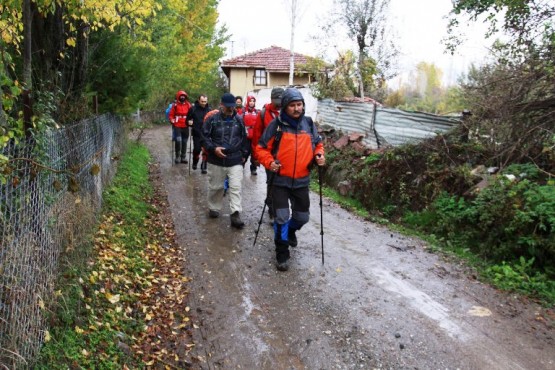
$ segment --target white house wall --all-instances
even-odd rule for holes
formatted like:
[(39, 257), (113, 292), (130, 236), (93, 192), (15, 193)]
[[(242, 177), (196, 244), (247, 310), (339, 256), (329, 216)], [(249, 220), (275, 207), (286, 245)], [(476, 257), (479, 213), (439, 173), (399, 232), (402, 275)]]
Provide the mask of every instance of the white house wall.
[[(305, 114), (311, 117), (316, 120), (317, 111), (318, 105), (318, 100), (314, 98), (311, 91), (309, 87), (298, 87), (298, 89), (302, 94), (304, 98), (305, 102)], [(256, 104), (256, 108), (261, 109), (263, 105), (271, 102), (270, 95), (273, 87), (281, 87), (285, 89), (288, 87), (284, 85), (276, 85), (271, 88), (265, 88), (253, 90), (250, 90), (247, 95), (254, 95), (257, 101)]]

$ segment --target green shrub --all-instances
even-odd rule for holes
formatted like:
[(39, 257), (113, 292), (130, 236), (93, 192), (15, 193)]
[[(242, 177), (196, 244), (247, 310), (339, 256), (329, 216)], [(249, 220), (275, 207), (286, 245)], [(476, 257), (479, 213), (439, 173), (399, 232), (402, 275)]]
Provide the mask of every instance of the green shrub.
[(527, 260), (521, 256), (514, 264), (509, 264), (504, 261), (499, 265), (492, 266), (486, 269), (485, 274), (490, 279), (501, 289), (513, 291), (518, 291), (533, 296), (541, 298), (550, 303), (555, 303), (555, 281), (549, 280), (548, 276), (533, 269), (534, 259)]
[[(474, 200), (466, 200), (462, 197), (452, 196), (445, 193), (437, 198), (430, 210), (420, 217), (411, 215), (407, 220), (434, 233), (445, 237), (459, 245), (466, 245), (475, 253), (498, 263), (505, 260), (518, 261), (520, 257), (534, 260), (537, 268), (548, 266), (555, 261), (555, 187), (551, 185), (539, 185), (526, 180), (511, 182), (501, 177), (497, 181), (481, 191)], [(433, 217), (428, 214), (435, 213)]]

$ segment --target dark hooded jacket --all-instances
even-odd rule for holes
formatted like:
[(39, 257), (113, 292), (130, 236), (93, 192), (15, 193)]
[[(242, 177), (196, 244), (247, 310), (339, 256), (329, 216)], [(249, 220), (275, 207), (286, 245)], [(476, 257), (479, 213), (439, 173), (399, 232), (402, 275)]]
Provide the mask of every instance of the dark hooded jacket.
[[(230, 167), (238, 164), (242, 164), (244, 159), (248, 157), (249, 151), (248, 143), (246, 137), (246, 130), (242, 118), (234, 111), (232, 117), (224, 118), (221, 111), (218, 112), (208, 117), (202, 127), (202, 145), (208, 153), (208, 163), (225, 167)], [(225, 147), (224, 154), (226, 154), (226, 158), (219, 158), (215, 153), (216, 147)]]
[(202, 128), (204, 119), (207, 113), (213, 109), (207, 104), (203, 108), (200, 104), (197, 99), (194, 104), (192, 109), (189, 110), (187, 117), (187, 121), (193, 120), (193, 135), (196, 137), (202, 137)]

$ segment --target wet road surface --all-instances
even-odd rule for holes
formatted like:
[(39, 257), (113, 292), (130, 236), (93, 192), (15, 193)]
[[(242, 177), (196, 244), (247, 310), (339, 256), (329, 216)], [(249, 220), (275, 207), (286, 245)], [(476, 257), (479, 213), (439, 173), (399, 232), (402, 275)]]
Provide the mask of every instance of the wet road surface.
[(298, 234), (299, 246), (292, 249), (289, 272), (276, 272), (272, 229), (266, 213), (255, 247), (253, 243), (265, 196), (265, 173), (260, 167), (257, 176), (251, 176), (246, 166), (243, 184), (243, 211), (241, 215), (246, 225), (241, 231), (230, 227), (228, 199), (224, 200), (224, 207), (218, 219), (208, 218), (206, 201), (207, 175), (201, 175), (200, 170), (188, 172), (188, 164), (172, 164), (169, 127), (155, 127), (144, 134), (143, 139), (159, 166), (171, 209), (178, 243), (184, 247), (188, 263), (186, 267), (191, 278), (190, 306), (198, 327), (195, 332), (195, 367), (205, 369), (484, 369), (555, 369), (555, 346), (553, 326), (544, 316), (545, 310), (533, 304), (524, 304), (517, 298), (497, 291), (475, 280), (468, 269), (427, 251), (425, 242), (401, 235), (357, 217), (324, 199), (324, 233), (325, 265), (321, 263), (320, 207), (317, 194), (311, 194), (311, 220)]

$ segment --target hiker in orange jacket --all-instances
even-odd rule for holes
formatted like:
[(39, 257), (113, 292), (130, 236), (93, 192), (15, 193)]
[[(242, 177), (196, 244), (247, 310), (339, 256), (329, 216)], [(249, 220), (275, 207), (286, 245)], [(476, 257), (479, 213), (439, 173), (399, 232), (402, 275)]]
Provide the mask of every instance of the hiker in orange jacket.
[(275, 211), (274, 225), (277, 269), (281, 271), (288, 271), (289, 247), (297, 247), (297, 242), (296, 232), (309, 221), (309, 210), (310, 204), (309, 195), (310, 167), (314, 163), (322, 167), (325, 163), (323, 142), (311, 118), (305, 115), (305, 104), (303, 96), (297, 89), (289, 88), (283, 92), (281, 103), (282, 107), (279, 116), (272, 120), (262, 135), (256, 148), (256, 157), (265, 168), (271, 172), (270, 184), (273, 204)]
[(170, 110), (169, 115), (170, 122), (172, 123), (175, 135), (175, 163), (188, 163), (186, 156), (186, 152), (189, 135), (189, 131), (187, 121), (187, 115), (191, 107), (191, 105), (188, 99), (188, 95), (184, 90), (179, 90), (176, 94), (176, 101)]

